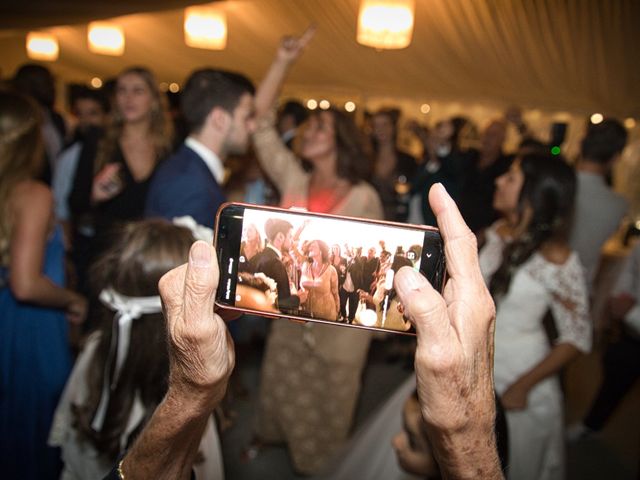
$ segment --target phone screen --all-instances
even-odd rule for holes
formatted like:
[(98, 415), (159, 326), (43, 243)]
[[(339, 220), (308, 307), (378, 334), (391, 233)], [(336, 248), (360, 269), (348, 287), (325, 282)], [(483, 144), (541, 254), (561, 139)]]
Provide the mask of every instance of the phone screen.
[(441, 237), (436, 228), (405, 225), (238, 204), (227, 204), (219, 211), (215, 238), (220, 267), (220, 282), (216, 300), (222, 306), (273, 316), (284, 316), (305, 320), (335, 323), (365, 328), (407, 333), (416, 333), (406, 317), (393, 287), (394, 274), (405, 265), (418, 270), (441, 292), (445, 269)]

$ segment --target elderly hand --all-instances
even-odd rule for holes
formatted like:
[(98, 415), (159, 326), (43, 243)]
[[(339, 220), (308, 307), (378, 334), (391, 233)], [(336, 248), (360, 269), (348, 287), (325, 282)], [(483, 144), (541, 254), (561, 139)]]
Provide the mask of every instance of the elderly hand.
[(493, 366), (493, 342), (495, 315), (495, 307), (481, 275), (478, 259), (476, 238), (464, 222), (457, 207), (442, 185), (436, 184), (430, 189), (429, 200), (443, 238), (449, 278), (442, 295), (434, 289), (424, 277), (407, 266), (402, 268), (395, 277), (395, 286), (407, 316), (415, 326), (417, 333), (417, 348), (415, 362), (418, 390), (422, 414), (428, 426), (429, 435), (444, 475), (459, 478), (501, 478), (494, 437), (495, 407), (492, 370)]
[(228, 379), (233, 369), (235, 360), (233, 342), (224, 322), (219, 315), (214, 313), (214, 298), (218, 283), (219, 273), (215, 250), (212, 246), (202, 241), (196, 241), (191, 248), (188, 263), (172, 270), (161, 278), (159, 285), (168, 330), (170, 362), (169, 395), (174, 395), (184, 401), (200, 409), (213, 409), (223, 397), (226, 390)]

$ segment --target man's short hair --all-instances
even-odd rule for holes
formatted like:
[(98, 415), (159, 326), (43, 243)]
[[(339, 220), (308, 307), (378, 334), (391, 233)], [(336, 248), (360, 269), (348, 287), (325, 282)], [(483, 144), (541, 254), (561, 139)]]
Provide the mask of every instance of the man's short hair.
[(110, 109), (110, 103), (108, 98), (102, 89), (93, 89), (84, 85), (76, 84), (72, 84), (68, 86), (68, 98), (72, 111), (75, 107), (75, 102), (82, 99), (90, 100), (99, 105), (103, 113), (109, 113)]
[(266, 221), (265, 226), (265, 233), (269, 241), (273, 242), (278, 233), (282, 233), (285, 237), (289, 231), (293, 228), (292, 224), (285, 220), (273, 218), (271, 218)]
[(589, 124), (587, 131), (584, 138), (581, 143), (581, 156), (584, 159), (602, 164), (608, 163), (612, 158), (623, 150), (626, 144), (628, 134), (623, 125), (618, 121), (614, 119), (606, 119), (599, 124)]
[(190, 133), (199, 131), (205, 123), (205, 119), (215, 107), (219, 107), (230, 113), (236, 108), (242, 95), (246, 93), (255, 95), (255, 88), (252, 82), (244, 75), (229, 71), (210, 69), (201, 69), (192, 73), (188, 79), (181, 95), (181, 108), (184, 119)]

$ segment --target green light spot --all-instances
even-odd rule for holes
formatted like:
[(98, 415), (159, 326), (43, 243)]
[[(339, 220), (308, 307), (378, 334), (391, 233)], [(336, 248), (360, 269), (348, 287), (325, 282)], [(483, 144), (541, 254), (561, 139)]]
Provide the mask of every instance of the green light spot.
[(554, 155), (559, 155), (561, 152), (561, 150), (559, 146), (553, 146), (551, 149), (551, 153)]

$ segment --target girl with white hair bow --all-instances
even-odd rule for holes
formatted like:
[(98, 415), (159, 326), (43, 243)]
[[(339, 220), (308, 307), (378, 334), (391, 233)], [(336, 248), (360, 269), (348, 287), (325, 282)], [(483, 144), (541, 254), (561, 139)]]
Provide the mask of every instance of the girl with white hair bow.
[[(166, 329), (157, 285), (159, 280), (166, 272), (187, 261), (189, 249), (195, 238), (189, 229), (172, 225), (162, 220), (149, 220), (125, 226), (114, 245), (94, 264), (92, 277), (99, 293), (100, 329), (89, 337), (66, 387), (56, 413), (49, 443), (61, 447), (65, 467), (61, 479), (103, 478), (141, 430), (166, 393), (169, 367), (166, 339)], [(200, 449), (204, 453), (204, 461), (193, 467), (199, 478), (223, 478), (223, 469), (218, 436), (212, 417), (203, 436)]]

